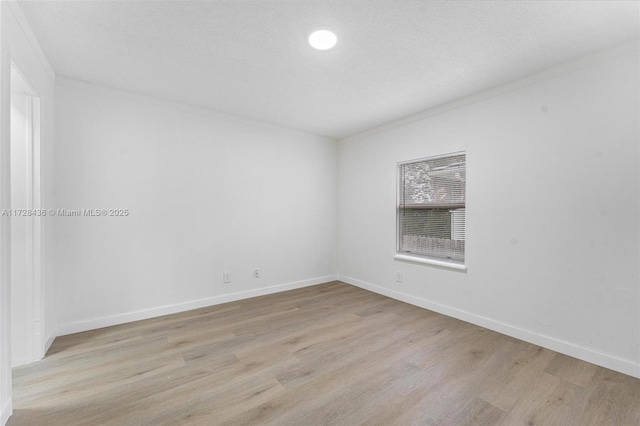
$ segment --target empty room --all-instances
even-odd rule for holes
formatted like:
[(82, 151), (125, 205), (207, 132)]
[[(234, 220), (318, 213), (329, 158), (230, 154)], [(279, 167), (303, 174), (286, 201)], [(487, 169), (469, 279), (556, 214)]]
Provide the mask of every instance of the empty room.
[(154, 425), (506, 425), (640, 425), (640, 1), (220, 0), (49, 0), (1, 0), (0, 9), (0, 426)]

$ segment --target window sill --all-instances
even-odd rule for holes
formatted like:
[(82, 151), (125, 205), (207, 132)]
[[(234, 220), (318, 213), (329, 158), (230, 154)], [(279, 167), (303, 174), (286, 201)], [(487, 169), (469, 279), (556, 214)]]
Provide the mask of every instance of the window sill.
[(457, 263), (450, 261), (433, 259), (402, 254), (396, 254), (394, 257), (395, 260), (406, 261), (415, 263), (426, 264), (443, 268), (464, 271), (468, 270), (464, 264)]

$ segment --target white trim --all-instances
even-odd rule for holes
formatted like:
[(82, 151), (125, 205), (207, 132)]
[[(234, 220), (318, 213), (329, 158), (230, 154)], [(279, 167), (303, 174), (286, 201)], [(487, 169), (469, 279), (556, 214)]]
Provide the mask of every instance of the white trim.
[[(28, 338), (26, 346), (26, 357), (25, 364), (31, 362), (42, 359), (35, 354), (42, 343), (38, 340), (42, 337), (38, 330), (41, 319), (39, 310), (40, 306), (37, 299), (40, 293), (35, 284), (34, 278), (35, 274), (34, 251), (34, 247), (36, 243), (36, 236), (34, 233), (34, 225), (35, 219), (33, 217), (26, 219), (26, 231), (25, 235), (26, 239), (25, 249), (26, 259), (26, 278), (24, 283), (28, 300), (26, 308), (27, 320), (27, 325), (23, 331), (28, 334)], [(34, 131), (33, 96), (26, 96), (25, 111), (25, 117), (27, 121), (26, 138), (26, 163), (25, 167), (26, 175), (25, 189), (27, 201), (26, 207), (30, 210), (34, 208), (34, 159), (33, 155), (34, 149)], [(11, 283), (13, 289), (17, 284)], [(31, 85), (27, 79), (27, 85)], [(12, 245), (12, 257), (14, 248)], [(13, 166), (15, 161), (11, 160)]]
[(400, 161), (397, 162), (397, 166), (427, 161), (428, 160), (432, 160), (439, 159), (456, 156), (465, 155), (466, 157), (466, 150), (461, 150), (457, 151), (443, 154), (419, 158)]
[(55, 81), (56, 76), (55, 72), (41, 47), (33, 30), (17, 1), (11, 0), (6, 2), (29, 43), (33, 51), (43, 68), (45, 72), (52, 82)]
[[(0, 405), (0, 425), (4, 425), (7, 421), (12, 412), (11, 365), (11, 355), (10, 338), (11, 334), (10, 321), (10, 263), (10, 217), (0, 217), (0, 224)], [(4, 35), (0, 35), (0, 209), (11, 208), (10, 197), (10, 82), (11, 65), (9, 55), (9, 40), (4, 40)], [(4, 7), (4, 2), (0, 2), (0, 19), (5, 20), (6, 9)]]
[(439, 260), (431, 258), (420, 257), (402, 254), (396, 254), (394, 257), (395, 260), (424, 264), (435, 266), (443, 268), (457, 270), (466, 271), (467, 268), (464, 264), (452, 262), (454, 261)]
[(526, 330), (489, 318), (478, 315), (449, 306), (444, 305), (421, 298), (385, 288), (343, 275), (338, 275), (338, 280), (382, 295), (465, 321), (536, 345), (616, 371), (635, 377), (640, 379), (640, 363), (595, 351), (572, 343)]
[[(32, 233), (30, 243), (31, 249), (32, 275), (31, 280), (34, 291), (33, 298), (34, 314), (33, 318), (36, 322), (34, 337), (34, 359), (39, 360), (43, 358), (46, 352), (45, 345), (45, 319), (44, 292), (45, 280), (43, 262), (45, 258), (44, 245), (45, 222), (43, 217), (34, 216), (31, 223)], [(44, 200), (42, 155), (43, 121), (42, 116), (43, 112), (43, 96), (31, 96), (32, 109), (31, 162), (31, 183), (29, 187), (32, 205), (32, 209), (42, 209)]]
[(1, 411), (0, 412), (0, 426), (5, 426), (9, 418), (12, 414), (12, 401), (10, 398), (5, 404)]
[(52, 329), (47, 338), (44, 345), (43, 352), (44, 356), (47, 353), (55, 339), (58, 335), (58, 328), (57, 326)]
[(157, 317), (220, 304), (279, 292), (316, 285), (337, 280), (335, 275), (315, 278), (283, 284), (233, 293), (171, 305), (167, 305), (155, 308), (121, 314), (77, 322), (58, 325), (56, 333), (60, 336), (117, 325), (135, 321)]
[[(26, 357), (17, 364), (12, 360), (12, 367), (38, 361), (44, 357), (44, 306), (42, 302), (43, 288), (42, 254), (43, 246), (43, 222), (42, 217), (34, 216), (27, 219), (25, 236), (26, 248), (26, 267), (27, 273), (24, 284), (26, 288), (28, 302), (26, 308), (26, 316), (28, 320), (23, 331), (27, 336), (25, 348)], [(41, 99), (33, 88), (33, 84), (14, 61), (11, 57), (10, 73), (16, 72), (33, 91), (37, 94), (26, 95), (25, 114), (27, 124), (25, 137), (26, 143), (26, 161), (24, 165), (26, 178), (26, 208), (30, 210), (38, 210), (42, 208), (41, 153), (42, 122), (41, 117)], [(10, 154), (10, 168), (12, 162)]]
[(580, 69), (586, 68), (611, 59), (625, 55), (638, 53), (640, 46), (639, 41), (633, 41), (596, 52), (577, 59), (560, 64), (505, 84), (501, 84), (497, 86), (444, 104), (436, 105), (421, 112), (374, 128), (350, 135), (338, 138), (338, 142), (356, 140), (379, 133), (383, 133), (433, 116), (461, 108), (544, 81), (553, 79), (573, 72)]

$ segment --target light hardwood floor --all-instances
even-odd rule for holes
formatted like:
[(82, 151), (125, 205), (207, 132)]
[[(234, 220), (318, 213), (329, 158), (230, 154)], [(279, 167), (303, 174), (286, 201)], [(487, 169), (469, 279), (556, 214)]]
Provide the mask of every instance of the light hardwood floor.
[(627, 376), (454, 319), (337, 282), (311, 287), (58, 338), (43, 361), (14, 369), (14, 413), (8, 425), (243, 425), (266, 424), (291, 425), (467, 425), (640, 425), (640, 380)]

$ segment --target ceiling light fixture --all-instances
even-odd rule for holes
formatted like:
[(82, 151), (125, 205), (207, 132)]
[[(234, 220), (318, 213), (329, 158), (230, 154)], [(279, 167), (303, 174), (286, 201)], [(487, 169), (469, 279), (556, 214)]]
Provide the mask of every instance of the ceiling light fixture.
[(316, 49), (321, 50), (327, 50), (332, 48), (336, 45), (337, 41), (337, 36), (331, 31), (327, 29), (320, 29), (313, 32), (309, 35), (308, 41), (310, 45)]

